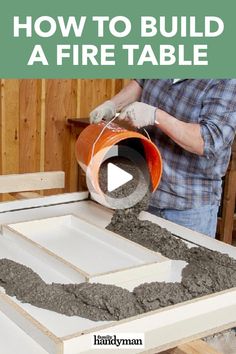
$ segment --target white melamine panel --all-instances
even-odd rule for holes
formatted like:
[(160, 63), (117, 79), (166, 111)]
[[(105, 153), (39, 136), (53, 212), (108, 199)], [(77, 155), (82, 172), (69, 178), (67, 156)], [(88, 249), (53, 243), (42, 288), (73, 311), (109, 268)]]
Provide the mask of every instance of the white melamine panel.
[[(48, 352), (44, 349), (22, 330), (17, 325), (1, 312), (0, 313), (0, 329), (1, 327), (0, 336), (0, 343), (1, 353), (6, 354), (48, 354)], [(14, 340), (12, 340), (13, 336), (14, 332)]]
[[(26, 303), (22, 303), (14, 297), (8, 298), (10, 297), (4, 295), (4, 289), (0, 287), (0, 307), (2, 311), (28, 333), (29, 333), (28, 328), (27, 321), (31, 322), (31, 317), (34, 324), (40, 331), (44, 328), (58, 337), (63, 337), (75, 332), (81, 331), (99, 326), (104, 325), (104, 322), (95, 322), (75, 316), (70, 317), (56, 313), (52, 311), (41, 309)], [(73, 278), (74, 273), (66, 272), (61, 266), (59, 267), (57, 263), (50, 263), (48, 258), (43, 258), (42, 255), (36, 253), (32, 253), (32, 248), (15, 243), (12, 238), (1, 235), (0, 238), (0, 258), (7, 258), (13, 260), (31, 268), (41, 276), (45, 282), (49, 283), (56, 282), (65, 283), (80, 282), (78, 278), (76, 282)], [(19, 321), (19, 315), (24, 317), (24, 321)], [(36, 322), (41, 325), (36, 325)], [(1, 341), (0, 343), (0, 350), (1, 348)]]
[(113, 233), (107, 230), (102, 229), (72, 215), (63, 216), (8, 225), (10, 229), (16, 231), (37, 244), (43, 247), (57, 256), (86, 273), (88, 277), (95, 276), (100, 274), (118, 271), (124, 269), (136, 267), (147, 264), (167, 261), (167, 259), (159, 254), (151, 251), (143, 247)]

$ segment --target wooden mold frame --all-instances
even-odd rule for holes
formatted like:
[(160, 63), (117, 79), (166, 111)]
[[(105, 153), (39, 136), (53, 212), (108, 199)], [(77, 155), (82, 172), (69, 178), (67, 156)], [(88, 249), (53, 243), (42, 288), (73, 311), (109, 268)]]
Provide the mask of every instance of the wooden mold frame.
[[(196, 299), (119, 321), (106, 323), (103, 324), (94, 322), (94, 327), (80, 331), (75, 332), (65, 336), (58, 336), (41, 323), (21, 306), (12, 299), (0, 291), (0, 310), (51, 354), (73, 354), (94, 352), (91, 346), (93, 338), (93, 334), (136, 333), (144, 333), (145, 337), (145, 350), (127, 350), (128, 353), (138, 353), (140, 352), (157, 353), (183, 343), (236, 326), (236, 287), (232, 289)], [(83, 281), (83, 274), (66, 262), (48, 251), (46, 253), (42, 246), (34, 244), (34, 241), (28, 239), (23, 235), (7, 226), (3, 226), (4, 236), (17, 243), (20, 247), (24, 247), (36, 257), (45, 257), (45, 262), (49, 262), (51, 266), (59, 267), (58, 271), (62, 272), (71, 279), (75, 281)], [(236, 251), (233, 247), (227, 246), (227, 250), (231, 251), (232, 255), (236, 260)], [(97, 349), (96, 353), (104, 353), (104, 349)], [(197, 241), (201, 234), (194, 233)], [(208, 242), (217, 241), (204, 238)], [(223, 250), (225, 246), (217, 243)], [(116, 349), (114, 351), (109, 349), (109, 353), (115, 353)]]
[[(142, 246), (109, 231), (100, 228), (72, 214), (67, 215), (6, 225), (2, 225), (2, 234), (16, 244), (25, 249), (35, 257), (39, 257), (58, 269), (64, 275), (75, 282), (80, 282), (84, 281), (96, 283), (97, 282), (105, 284), (112, 284), (124, 287), (130, 290), (141, 283), (146, 281), (163, 280), (170, 271), (171, 267), (171, 260)], [(64, 255), (66, 249), (61, 246), (60, 255), (48, 248), (38, 240), (36, 241), (32, 239), (30, 229), (37, 228), (37, 233), (42, 231), (42, 236), (46, 228), (49, 233), (52, 225), (57, 225), (58, 228), (65, 225), (70, 227), (70, 222), (78, 231), (80, 227), (81, 236), (91, 235), (100, 235), (90, 237), (97, 242), (115, 252), (114, 256), (118, 254), (127, 258), (133, 264), (127, 265), (118, 264), (116, 267), (112, 266), (113, 269), (100, 271), (96, 269), (101, 262), (106, 263), (106, 259), (100, 255), (100, 259), (96, 260), (96, 254), (94, 254), (95, 261), (93, 267), (95, 271), (89, 271), (77, 264), (75, 258), (68, 261)], [(69, 251), (74, 253), (74, 246), (69, 244), (66, 247)], [(114, 258), (110, 257), (109, 263), (116, 262)], [(85, 252), (89, 252), (88, 247)], [(118, 249), (120, 253), (116, 253)], [(43, 225), (42, 229), (39, 227)]]
[[(196, 339), (236, 326), (236, 287), (229, 290), (182, 303), (119, 321), (98, 326), (94, 321), (94, 327), (88, 330), (82, 331), (63, 337), (58, 337), (50, 331), (20, 306), (15, 303), (12, 299), (0, 291), (0, 310), (44, 348), (49, 354), (68, 354), (91, 353), (95, 351), (92, 348), (93, 337), (94, 333), (102, 335), (120, 333), (144, 333), (145, 337), (145, 350), (128, 350), (127, 353), (157, 353), (187, 342)], [(104, 349), (100, 350), (98, 348), (95, 352), (104, 353)], [(109, 354), (117, 351), (109, 349)]]

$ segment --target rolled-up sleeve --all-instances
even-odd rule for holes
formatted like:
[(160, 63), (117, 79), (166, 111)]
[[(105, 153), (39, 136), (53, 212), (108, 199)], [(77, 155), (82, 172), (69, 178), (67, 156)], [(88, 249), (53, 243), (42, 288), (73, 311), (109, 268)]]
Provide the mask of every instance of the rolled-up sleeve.
[(203, 104), (199, 121), (202, 137), (204, 141), (204, 156), (209, 159), (217, 156), (218, 152), (231, 144), (235, 136), (236, 128), (236, 79), (232, 79), (230, 80), (220, 80), (211, 87), (207, 91), (203, 101)]

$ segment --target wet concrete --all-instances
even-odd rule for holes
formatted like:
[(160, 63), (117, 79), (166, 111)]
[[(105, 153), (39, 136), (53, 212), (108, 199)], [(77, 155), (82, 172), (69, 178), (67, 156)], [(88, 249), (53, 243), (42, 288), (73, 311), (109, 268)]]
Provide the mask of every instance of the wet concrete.
[(29, 303), (40, 308), (46, 309), (70, 316), (78, 316), (90, 319), (95, 321), (118, 320), (144, 312), (143, 308), (139, 305), (133, 293), (119, 287), (111, 285), (95, 284), (86, 283), (78, 284), (46, 284), (32, 269), (8, 259), (0, 259), (0, 284), (9, 296), (14, 296), (23, 303)]
[[(236, 287), (236, 270), (235, 261), (226, 255), (223, 255), (224, 261), (228, 265), (222, 265), (221, 254), (217, 252), (201, 249), (201, 255), (200, 259), (194, 257), (182, 271), (182, 282), (176, 283), (155, 282), (142, 284), (135, 288), (132, 292), (113, 285), (95, 284), (86, 283), (78, 284), (46, 284), (32, 269), (8, 259), (0, 259), (0, 284), (9, 296), (14, 296), (22, 302), (70, 316), (78, 316), (90, 319), (94, 321), (117, 320), (133, 316), (149, 311), (179, 303), (198, 297), (209, 294)], [(198, 248), (191, 248), (186, 253), (186, 258), (189, 258), (191, 254), (195, 254), (200, 252)], [(208, 257), (210, 252), (210, 260)]]
[(153, 283), (146, 283), (142, 284), (134, 289), (133, 292), (138, 302), (145, 312), (168, 306), (192, 299), (191, 295), (185, 287), (180, 283), (151, 282)]
[[(136, 241), (153, 250), (164, 250), (165, 254), (171, 258), (186, 260), (189, 264), (182, 270), (182, 283), (169, 283), (161, 282), (145, 283), (135, 288), (132, 292), (113, 285), (93, 284), (86, 283), (78, 284), (46, 284), (32, 269), (8, 259), (0, 259), (0, 284), (9, 296), (14, 296), (22, 302), (70, 316), (79, 316), (96, 321), (101, 320), (117, 320), (181, 302), (205, 295), (236, 287), (236, 261), (228, 256), (220, 253), (199, 247), (188, 248), (183, 241), (174, 237), (166, 229), (161, 229), (158, 225), (147, 222), (141, 222), (140, 228), (138, 228), (139, 221), (134, 222), (134, 215), (131, 215), (131, 210), (127, 210), (122, 212), (127, 216), (127, 219), (121, 218), (121, 211), (116, 211), (119, 215), (118, 220), (123, 220), (122, 224), (126, 223), (129, 230), (125, 235), (121, 232), (122, 235)], [(116, 233), (124, 228), (116, 224)], [(172, 247), (180, 247), (175, 250), (171, 250)], [(132, 223), (132, 227), (127, 224)]]
[(186, 260), (188, 248), (186, 244), (180, 239), (173, 236), (169, 231), (162, 227), (149, 221), (143, 220), (139, 220), (138, 217), (139, 212), (145, 207), (146, 201), (142, 201), (136, 208), (134, 211), (131, 209), (121, 210), (115, 211), (114, 215), (112, 218), (111, 222), (107, 227), (107, 229), (116, 233), (154, 251), (160, 252), (160, 253), (168, 258), (172, 259), (181, 260)]
[[(194, 297), (210, 294), (224, 290), (229, 289), (236, 286), (236, 266), (235, 261), (226, 255), (222, 255), (221, 253), (207, 250), (202, 248), (197, 251), (197, 253), (201, 253), (201, 257), (189, 260), (189, 264), (183, 269), (182, 274), (182, 284), (192, 295)], [(195, 249), (191, 249), (188, 253), (188, 258), (190, 258), (194, 250)], [(228, 258), (228, 265), (223, 264), (222, 259), (225, 259)]]

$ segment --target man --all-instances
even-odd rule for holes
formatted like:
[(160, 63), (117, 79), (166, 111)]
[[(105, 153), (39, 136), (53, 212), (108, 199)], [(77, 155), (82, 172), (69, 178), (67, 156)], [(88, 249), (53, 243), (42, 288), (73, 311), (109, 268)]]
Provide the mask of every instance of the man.
[(163, 173), (161, 182), (150, 203), (150, 212), (191, 229), (213, 237), (215, 236), (218, 209), (221, 197), (221, 178), (225, 174), (231, 154), (231, 146), (233, 142), (236, 130), (236, 79), (222, 80), (196, 80), (192, 79), (160, 80), (133, 80), (122, 90), (110, 100), (105, 102), (90, 113), (90, 123), (97, 123), (102, 119), (111, 120), (116, 113), (120, 112), (119, 119), (129, 119), (134, 127), (139, 128), (150, 125), (150, 136), (162, 154), (163, 162)]

